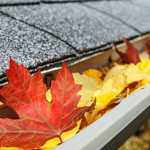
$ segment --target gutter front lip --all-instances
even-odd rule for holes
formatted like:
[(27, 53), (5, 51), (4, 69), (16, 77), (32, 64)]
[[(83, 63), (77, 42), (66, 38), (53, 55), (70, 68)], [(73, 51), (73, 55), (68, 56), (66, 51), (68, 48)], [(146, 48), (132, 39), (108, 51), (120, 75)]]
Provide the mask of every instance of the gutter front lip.
[(116, 136), (135, 119), (145, 110), (150, 106), (150, 84), (147, 84), (145, 88), (137, 91), (133, 94), (123, 101), (109, 112), (83, 130), (73, 137), (64, 143), (56, 147), (55, 150), (61, 150), (65, 149), (66, 150), (93, 150), (98, 150), (102, 148), (108, 143)]

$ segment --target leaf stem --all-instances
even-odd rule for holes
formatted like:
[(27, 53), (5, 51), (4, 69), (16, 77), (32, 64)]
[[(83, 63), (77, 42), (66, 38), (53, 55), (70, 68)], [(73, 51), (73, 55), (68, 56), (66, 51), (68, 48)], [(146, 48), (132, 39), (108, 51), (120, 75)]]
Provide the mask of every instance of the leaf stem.
[(59, 137), (60, 140), (62, 144), (63, 142), (60, 134)]

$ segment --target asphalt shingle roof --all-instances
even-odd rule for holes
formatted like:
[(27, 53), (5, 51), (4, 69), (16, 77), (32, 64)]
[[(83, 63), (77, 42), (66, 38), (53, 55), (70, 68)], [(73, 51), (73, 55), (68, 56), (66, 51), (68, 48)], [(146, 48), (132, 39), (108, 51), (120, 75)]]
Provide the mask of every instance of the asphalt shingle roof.
[[(8, 56), (10, 56), (16, 61), (20, 64), (24, 63), (25, 67), (30, 68), (31, 72), (37, 71), (37, 67), (40, 66), (41, 69), (43, 65), (51, 63), (54, 64), (55, 60), (56, 61), (60, 62), (61, 59), (70, 59), (75, 56), (76, 53), (75, 50), (70, 47), (63, 42), (50, 35), (31, 26), (29, 26), (25, 24), (2, 14), (0, 14), (0, 23), (1, 21), (0, 28), (0, 54), (1, 52), (0, 59), (0, 76), (5, 76), (6, 70), (9, 66), (9, 61)], [(2, 79), (1, 77), (0, 80)]]
[(23, 4), (29, 4), (38, 3), (41, 1), (39, 0), (0, 0), (0, 5), (10, 5)]
[(6, 69), (9, 68), (9, 55), (20, 64), (22, 63), (33, 73), (41, 68), (42, 70), (64, 61), (77, 59), (81, 57), (85, 57), (90, 54), (98, 53), (111, 48), (111, 42), (122, 42), (121, 37), (123, 36), (129, 39), (142, 35), (150, 31), (150, 11), (147, 6), (141, 5), (133, 0), (128, 2), (124, 1), (94, 1), (90, 2), (58, 3), (54, 0), (54, 4), (50, 2), (44, 3), (38, 0), (0, 0), (0, 71), (0, 84), (6, 80)]
[(0, 8), (2, 11), (16, 18), (17, 19), (22, 20), (28, 24), (31, 24), (45, 31), (53, 34), (62, 39), (68, 43), (72, 46), (80, 53), (84, 51), (105, 45), (113, 41), (117, 41), (121, 40), (121, 37), (124, 36), (128, 38), (139, 35), (139, 33), (138, 32), (119, 21), (111, 17), (100, 12), (98, 12), (92, 9), (90, 9), (83, 5), (76, 3), (65, 3), (63, 4), (46, 4), (25, 6), (11, 7), (6, 7)]
[[(140, 1), (139, 2), (133, 1), (103, 1), (99, 2), (99, 1), (94, 3), (92, 2), (85, 3), (92, 8), (97, 10), (98, 11), (103, 11), (103, 13), (106, 13), (112, 16), (113, 17), (119, 18), (120, 20), (129, 25), (133, 28), (140, 31), (142, 33), (149, 32), (150, 22), (150, 11), (149, 7), (147, 7), (139, 3)], [(144, 1), (146, 0), (143, 0), (143, 4), (145, 4)], [(150, 5), (150, 0), (149, 3)]]
[(139, 3), (137, 4), (143, 5), (149, 7), (150, 7), (150, 1), (148, 0), (131, 0), (135, 3)]

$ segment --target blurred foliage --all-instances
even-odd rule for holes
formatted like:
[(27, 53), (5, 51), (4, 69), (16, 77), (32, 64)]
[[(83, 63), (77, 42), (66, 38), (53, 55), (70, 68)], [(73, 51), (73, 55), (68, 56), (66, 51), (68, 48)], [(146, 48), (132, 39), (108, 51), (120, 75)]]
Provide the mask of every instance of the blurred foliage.
[(125, 142), (118, 150), (150, 150), (150, 118), (140, 129)]

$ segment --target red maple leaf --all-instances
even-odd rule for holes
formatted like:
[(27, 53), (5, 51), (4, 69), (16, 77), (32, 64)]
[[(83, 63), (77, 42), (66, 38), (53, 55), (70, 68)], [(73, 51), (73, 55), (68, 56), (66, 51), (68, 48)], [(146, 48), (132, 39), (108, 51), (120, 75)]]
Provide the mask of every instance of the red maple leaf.
[(150, 36), (149, 36), (145, 44), (146, 44), (147, 51), (149, 55), (150, 58)]
[(60, 138), (62, 143), (61, 136), (62, 132), (76, 124), (76, 123), (82, 116), (89, 107), (82, 107), (76, 108), (80, 98), (77, 94), (79, 90), (83, 87), (80, 85), (75, 85), (73, 77), (70, 73), (65, 64), (63, 65), (62, 70), (59, 71), (56, 81), (52, 81), (51, 87), (52, 101), (48, 102), (46, 98), (46, 93), (47, 89), (45, 84), (43, 84), (43, 80), (40, 71), (32, 76), (26, 68), (22, 65), (19, 65), (10, 58), (10, 69), (7, 70), (7, 76), (9, 84), (4, 86), (1, 90), (1, 94), (6, 100), (6, 104), (14, 110), (16, 111), (20, 119), (15, 120), (6, 118), (7, 119), (0, 119), (0, 145), (6, 145), (14, 143), (21, 143), (21, 148), (28, 149), (32, 149), (38, 146), (39, 141), (51, 138), (56, 136)]
[(136, 63), (140, 62), (140, 60), (137, 49), (126, 39), (123, 37), (124, 42), (126, 43), (127, 49), (126, 53), (123, 53), (119, 51), (115, 45), (114, 43), (114, 46), (116, 51), (120, 56), (124, 63), (126, 63), (131, 64), (129, 63), (138, 64)]

